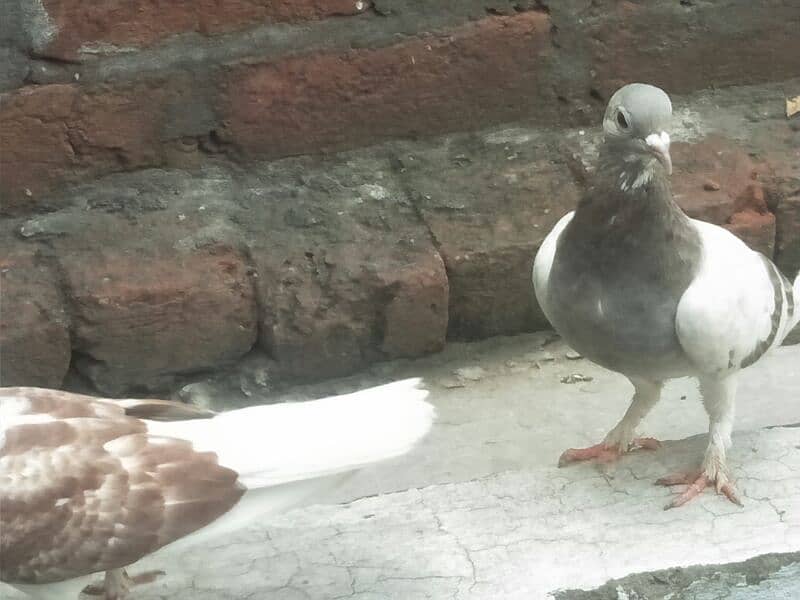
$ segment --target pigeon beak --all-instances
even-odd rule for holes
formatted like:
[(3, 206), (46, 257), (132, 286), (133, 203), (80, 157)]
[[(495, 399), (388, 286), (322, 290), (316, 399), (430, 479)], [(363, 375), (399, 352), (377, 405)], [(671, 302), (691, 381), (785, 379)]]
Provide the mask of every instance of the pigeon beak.
[(648, 135), (645, 141), (648, 148), (662, 164), (669, 175), (672, 175), (672, 163), (669, 151), (670, 142), (670, 138), (667, 133), (662, 131), (659, 135), (655, 133)]

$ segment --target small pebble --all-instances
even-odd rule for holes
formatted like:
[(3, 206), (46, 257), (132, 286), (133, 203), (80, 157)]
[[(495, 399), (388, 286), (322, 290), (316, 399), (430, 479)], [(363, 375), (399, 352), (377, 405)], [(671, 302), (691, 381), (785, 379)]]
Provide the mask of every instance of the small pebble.
[(539, 346), (544, 347), (561, 339), (560, 335), (556, 333), (551, 333), (544, 338)]
[(456, 379), (445, 379), (440, 382), (441, 386), (447, 389), (463, 388), (465, 385), (463, 382)]
[(561, 378), (561, 383), (567, 384), (571, 384), (583, 382), (588, 382), (593, 380), (593, 377), (583, 375), (579, 373), (574, 373)]
[(479, 381), (487, 374), (483, 368), (476, 366), (473, 367), (464, 367), (456, 370), (455, 375), (461, 379), (465, 380), (474, 381)]
[(583, 358), (581, 354), (573, 350), (569, 350), (571, 351), (566, 352), (565, 357), (569, 360), (577, 360)]
[(180, 399), (185, 402), (196, 406), (200, 408), (209, 409), (213, 409), (213, 403), (214, 391), (208, 384), (201, 382), (196, 382), (184, 386), (179, 390), (177, 394)]
[(720, 184), (712, 180), (707, 180), (703, 185), (703, 189), (707, 191), (716, 191), (720, 190)]
[(547, 362), (554, 361), (555, 357), (551, 353), (547, 352), (538, 352), (534, 353), (526, 353), (521, 359), (527, 362), (532, 363), (537, 365), (541, 362)]

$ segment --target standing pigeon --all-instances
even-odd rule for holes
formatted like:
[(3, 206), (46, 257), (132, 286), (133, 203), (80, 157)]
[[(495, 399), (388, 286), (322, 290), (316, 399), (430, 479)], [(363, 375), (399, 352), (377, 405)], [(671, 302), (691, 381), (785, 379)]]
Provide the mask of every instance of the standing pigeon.
[(558, 464), (591, 459), (609, 461), (632, 449), (657, 447), (657, 440), (635, 437), (635, 428), (658, 401), (665, 380), (685, 376), (697, 377), (710, 422), (708, 446), (699, 471), (660, 478), (659, 484), (690, 486), (665, 508), (677, 507), (692, 499), (712, 483), (733, 502), (740, 503), (726, 468), (726, 449), (730, 446), (738, 371), (756, 362), (770, 349), (778, 346), (800, 319), (800, 276), (792, 285), (768, 258), (754, 251), (725, 229), (687, 217), (672, 199), (669, 177), (672, 169), (667, 132), (672, 110), (669, 96), (656, 86), (635, 83), (622, 87), (610, 99), (603, 121), (604, 138), (594, 179), (575, 210), (562, 218), (545, 239), (536, 257), (532, 273), (536, 296), (551, 325), (581, 354), (603, 366), (627, 376), (636, 390), (626, 414), (599, 445), (565, 451)]
[(123, 568), (167, 545), (183, 547), (214, 536), (223, 535), (268, 514), (288, 509), (363, 465), (406, 453), (429, 430), (435, 412), (414, 378), (342, 396), (307, 402), (259, 406), (223, 413), (208, 420), (154, 421), (129, 416), (137, 407), (60, 391), (32, 388), (0, 388), (0, 579), (39, 599), (74, 600), (95, 574), (105, 571), (105, 599), (122, 600), (130, 584)]

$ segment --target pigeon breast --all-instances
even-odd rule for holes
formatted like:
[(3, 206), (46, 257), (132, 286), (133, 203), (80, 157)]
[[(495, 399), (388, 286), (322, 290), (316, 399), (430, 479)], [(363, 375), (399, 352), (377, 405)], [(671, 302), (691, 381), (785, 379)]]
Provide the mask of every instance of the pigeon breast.
[(575, 215), (559, 237), (548, 285), (548, 316), (555, 327), (575, 349), (599, 364), (627, 375), (667, 378), (686, 371), (688, 362), (675, 332), (675, 318), (678, 304), (697, 271), (701, 253), (700, 239), (688, 219), (673, 202), (667, 174), (659, 165), (650, 166), (649, 172), (626, 161), (599, 165), (595, 184), (585, 194)]

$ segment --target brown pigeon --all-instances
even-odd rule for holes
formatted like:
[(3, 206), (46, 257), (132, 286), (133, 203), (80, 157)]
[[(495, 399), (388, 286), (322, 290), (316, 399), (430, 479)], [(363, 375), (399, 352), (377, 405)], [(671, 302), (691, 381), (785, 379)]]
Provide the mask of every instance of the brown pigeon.
[[(171, 410), (165, 404), (116, 401), (39, 388), (0, 388), (0, 579), (36, 598), (66, 600), (75, 599), (96, 573), (105, 572), (105, 599), (119, 600), (125, 597), (129, 583), (123, 568), (164, 547), (186, 546), (228, 533), (259, 518), (289, 508), (340, 480), (345, 474), (370, 463), (403, 454), (428, 432), (435, 413), (415, 378), (346, 395), (307, 402), (257, 406), (218, 414), (212, 418), (174, 421), (147, 420), (125, 413), (163, 415)], [(186, 417), (204, 416), (188, 411)]]

